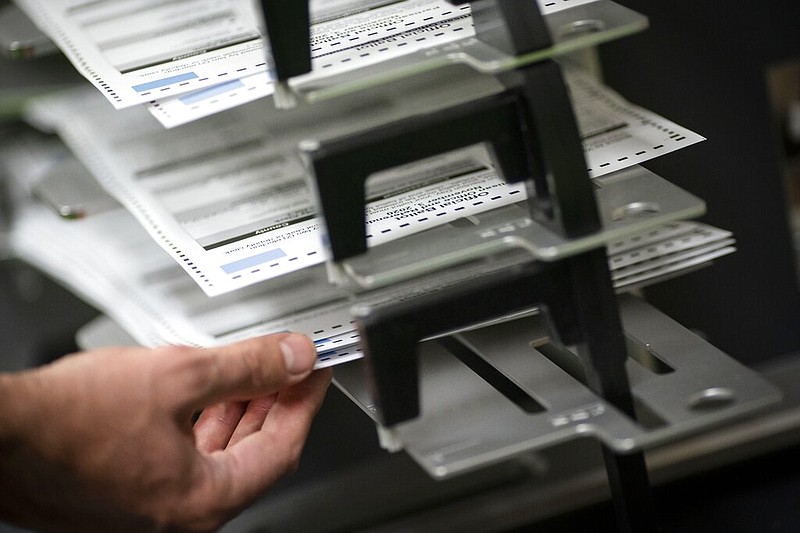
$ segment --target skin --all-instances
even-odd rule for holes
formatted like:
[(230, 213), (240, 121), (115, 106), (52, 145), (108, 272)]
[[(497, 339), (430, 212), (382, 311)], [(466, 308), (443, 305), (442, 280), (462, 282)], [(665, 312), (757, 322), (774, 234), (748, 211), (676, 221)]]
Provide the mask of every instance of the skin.
[(322, 402), (331, 379), (330, 370), (311, 371), (316, 358), (313, 342), (298, 334), (275, 334), (217, 348), (201, 349), (173, 346), (150, 349), (133, 347), (105, 349), (69, 355), (47, 366), (20, 373), (0, 375), (0, 519), (45, 531), (210, 531), (218, 528), (262, 494), (265, 489), (296, 467), (312, 421)]

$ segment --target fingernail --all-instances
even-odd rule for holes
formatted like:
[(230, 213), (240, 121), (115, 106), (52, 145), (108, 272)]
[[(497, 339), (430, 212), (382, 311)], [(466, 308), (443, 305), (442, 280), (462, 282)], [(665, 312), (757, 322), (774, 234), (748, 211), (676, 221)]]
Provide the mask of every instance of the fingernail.
[(305, 336), (298, 334), (291, 334), (280, 341), (280, 346), (287, 371), (291, 374), (301, 374), (305, 373), (311, 369), (316, 361), (316, 352), (312, 342)]

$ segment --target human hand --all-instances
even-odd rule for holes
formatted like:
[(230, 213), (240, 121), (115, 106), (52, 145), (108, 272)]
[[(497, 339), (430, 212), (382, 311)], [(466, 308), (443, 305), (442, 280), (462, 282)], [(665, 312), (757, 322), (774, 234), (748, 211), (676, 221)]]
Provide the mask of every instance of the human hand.
[[(316, 358), (312, 341), (300, 335), (276, 334), (217, 348), (201, 349), (182, 347), (104, 349), (67, 356), (50, 365), (24, 373), (0, 375), (0, 513), (0, 517), (33, 528), (82, 531), (214, 530), (261, 495), (262, 491), (296, 466), (314, 414), (320, 407), (331, 378), (330, 370), (311, 372)], [(202, 408), (201, 416), (192, 424), (193, 415)]]

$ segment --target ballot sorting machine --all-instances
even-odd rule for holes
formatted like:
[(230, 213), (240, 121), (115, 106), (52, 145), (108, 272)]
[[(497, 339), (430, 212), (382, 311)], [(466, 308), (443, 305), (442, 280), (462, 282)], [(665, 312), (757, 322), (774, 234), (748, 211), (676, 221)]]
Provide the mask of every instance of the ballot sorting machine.
[[(647, 29), (647, 17), (607, 0), (584, 2), (543, 15), (538, 2), (530, 0), (448, 0), (455, 10), (469, 8), (476, 34), (353, 70), (322, 76), (305, 76), (311, 69), (309, 2), (261, 0), (279, 123), (326, 121), (325, 133), (307, 137), (298, 144), (325, 228), (328, 282), (347, 294), (365, 358), (336, 365), (334, 379), (338, 388), (376, 423), (383, 448), (406, 452), (433, 478), (443, 480), (509, 462), (524, 454), (589, 437), (599, 442), (620, 531), (653, 531), (658, 520), (658, 502), (652, 502), (644, 452), (749, 415), (780, 400), (778, 388), (615, 283), (609, 268), (610, 245), (623, 241), (644, 244), (667, 224), (702, 216), (705, 202), (639, 165), (593, 178), (587, 172), (583, 148), (562, 66), (593, 47)], [(372, 247), (365, 223), (365, 197), (369, 181), (385, 170), (482, 144), (503, 180), (526, 184), (528, 199), (476, 214)], [(88, 194), (71, 182), (69, 191), (82, 197)], [(389, 100), (391, 109), (374, 111)], [(366, 111), (357, 113), (360, 98)]]
[[(271, 49), (277, 107), (291, 107), (294, 98), (322, 106), (342, 95), (377, 90), (387, 83), (461, 65), (499, 80), (501, 89), (478, 98), (410, 115), (386, 124), (330, 137), (308, 139), (300, 143), (326, 227), (329, 280), (358, 296), (391, 284), (417, 283), (404, 297), (378, 304), (354, 303), (352, 310), (366, 359), (336, 367), (335, 384), (377, 422), (382, 444), (390, 450), (406, 449), (432, 477), (442, 478), (506, 460), (522, 452), (589, 435), (600, 440), (620, 531), (652, 531), (655, 518), (643, 451), (764, 407), (780, 399), (776, 388), (635, 297), (616, 293), (610, 277), (606, 247), (613, 239), (643, 234), (663, 223), (700, 216), (704, 202), (639, 166), (592, 180), (587, 173), (582, 146), (557, 57), (645, 29), (647, 18), (606, 0), (583, 4), (543, 18), (536, 3), (528, 0), (478, 0), (470, 3), (476, 36), (367, 68), (309, 83), (293, 80), (310, 70), (308, 5), (304, 2), (262, 1)], [(485, 144), (504, 180), (527, 183), (529, 200), (380, 246), (368, 248), (364, 219), (365, 184), (370, 176), (387, 169), (477, 144)]]

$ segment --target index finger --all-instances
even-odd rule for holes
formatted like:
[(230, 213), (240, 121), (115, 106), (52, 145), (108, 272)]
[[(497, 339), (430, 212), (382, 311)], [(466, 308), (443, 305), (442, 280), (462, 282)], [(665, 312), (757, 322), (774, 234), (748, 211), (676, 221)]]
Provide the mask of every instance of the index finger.
[(322, 404), (331, 379), (330, 368), (315, 373), (304, 381), (280, 392), (260, 431), (251, 434), (225, 450), (203, 456), (197, 465), (206, 484), (206, 488), (193, 503), (205, 508), (215, 506), (228, 509), (238, 508), (249, 503), (266, 488), (293, 469), (297, 464), (313, 419)]

